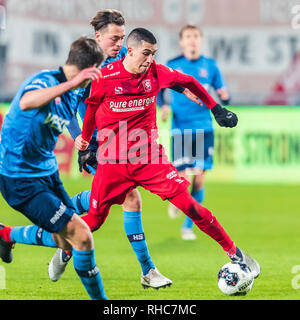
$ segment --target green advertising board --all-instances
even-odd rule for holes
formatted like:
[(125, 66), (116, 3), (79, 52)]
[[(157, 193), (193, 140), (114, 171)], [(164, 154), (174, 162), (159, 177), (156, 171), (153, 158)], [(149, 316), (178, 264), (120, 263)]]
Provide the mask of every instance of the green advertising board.
[[(222, 128), (215, 124), (214, 168), (207, 174), (207, 179), (213, 181), (223, 181), (253, 183), (300, 183), (300, 107), (274, 106), (255, 106), (244, 107), (236, 106), (229, 109), (238, 114), (239, 121), (236, 128)], [(76, 177), (80, 176), (77, 166), (76, 152), (73, 151), (72, 157), (66, 155), (70, 152), (61, 147), (62, 152), (57, 154), (59, 163), (64, 161), (64, 166), (61, 166), (61, 171), (67, 175)], [(160, 135), (160, 141), (165, 147), (167, 155), (170, 155), (170, 120), (164, 123), (160, 121), (159, 110), (157, 116)], [(73, 149), (73, 142), (66, 131), (60, 143), (69, 144)], [(8, 108), (7, 104), (0, 104), (0, 115), (2, 120)], [(71, 160), (72, 164), (68, 167), (65, 163)], [(68, 171), (63, 172), (67, 166)]]
[[(300, 183), (300, 107), (276, 106), (236, 106), (228, 108), (238, 115), (239, 121), (236, 128), (221, 128), (215, 123), (214, 169), (207, 174), (207, 179), (213, 181), (224, 181), (252, 183)], [(160, 125), (162, 136), (160, 141), (165, 145), (168, 153), (170, 149), (170, 145), (166, 136), (166, 129), (170, 125), (165, 123)]]
[(300, 107), (266, 107), (249, 107), (231, 108), (237, 113), (239, 118), (239, 122), (237, 127), (233, 129), (220, 128), (216, 126), (215, 157), (215, 161), (216, 165), (210, 176), (211, 179), (216, 180), (228, 179), (241, 182), (273, 182), (296, 183), (300, 183), (300, 128), (299, 124), (300, 114)]

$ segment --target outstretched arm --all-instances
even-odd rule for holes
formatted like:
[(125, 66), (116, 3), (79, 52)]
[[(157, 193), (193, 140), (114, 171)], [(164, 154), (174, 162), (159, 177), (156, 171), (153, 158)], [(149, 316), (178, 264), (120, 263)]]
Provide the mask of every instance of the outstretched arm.
[(238, 120), (237, 115), (223, 107), (216, 103), (216, 102), (210, 95), (206, 90), (196, 79), (191, 76), (179, 73), (178, 80), (177, 78), (177, 83), (182, 85), (182, 86), (186, 87), (200, 99), (201, 99), (212, 112), (217, 123), (222, 127), (236, 127)]
[(236, 115), (225, 108), (221, 107), (211, 96), (207, 91), (195, 78), (191, 76), (161, 65), (159, 65), (159, 70), (160, 84), (162, 88), (170, 87), (174, 85), (178, 85), (187, 88), (201, 100), (212, 112), (217, 122), (221, 126), (230, 127), (234, 127), (237, 125), (238, 119)]
[[(178, 85), (175, 85), (169, 88), (173, 90), (174, 91), (184, 94), (187, 98), (199, 105), (201, 106), (203, 105), (201, 101), (199, 100), (197, 96), (192, 93), (189, 89), (182, 87)], [(164, 106), (166, 105), (163, 93), (163, 91), (160, 92), (162, 92), (159, 98), (160, 98), (161, 103), (160, 106)]]
[(189, 75), (177, 72), (175, 83), (189, 89), (192, 93), (196, 95), (206, 106), (210, 109), (214, 108), (217, 103), (211, 96), (203, 86), (193, 77)]
[(73, 79), (52, 87), (34, 90), (29, 91), (25, 93), (22, 97), (20, 101), (20, 108), (25, 111), (26, 110), (30, 110), (39, 108), (47, 104), (54, 99), (59, 96), (72, 89), (80, 86), (80, 84), (87, 80), (93, 80), (97, 79), (101, 76), (101, 72), (96, 67), (90, 67), (92, 68), (87, 68), (80, 71), (78, 75), (73, 78)]

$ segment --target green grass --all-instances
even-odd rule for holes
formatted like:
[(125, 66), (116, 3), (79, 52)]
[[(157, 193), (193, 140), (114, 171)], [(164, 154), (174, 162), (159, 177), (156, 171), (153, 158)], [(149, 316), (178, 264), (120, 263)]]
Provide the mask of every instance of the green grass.
[[(146, 238), (153, 261), (162, 273), (173, 280), (173, 287), (157, 290), (144, 290), (140, 284), (140, 267), (123, 230), (121, 206), (113, 206), (106, 222), (101, 229), (94, 233), (97, 263), (100, 269), (107, 295), (113, 300), (179, 300), (183, 299), (202, 300), (217, 300), (226, 299), (230, 300), (281, 299), (299, 299), (299, 291), (292, 288), (291, 282), (295, 274), (291, 273), (292, 266), (300, 264), (299, 248), (300, 244), (299, 230), (300, 224), (299, 215), (300, 211), (298, 203), (299, 186), (271, 185), (247, 185), (207, 183), (205, 206), (212, 210), (216, 216), (237, 244), (260, 262), (263, 274), (255, 281), (252, 291), (246, 297), (228, 297), (222, 294), (217, 286), (217, 275), (219, 268), (229, 260), (219, 245), (197, 229), (197, 240), (190, 242), (181, 241), (179, 232), (183, 216), (176, 220), (169, 220), (167, 213), (168, 202), (163, 202), (159, 197), (141, 189), (143, 201), (143, 221)], [(89, 299), (70, 263), (62, 279), (54, 284), (48, 278), (47, 265), (56, 249), (20, 245), (16, 245), (14, 252), (14, 260), (10, 265), (0, 262), (6, 272), (6, 289), (0, 290), (0, 299)], [(1, 197), (0, 202), (0, 221), (9, 225), (23, 225), (30, 224), (28, 220), (8, 206)], [(89, 188), (91, 179), (74, 180), (64, 179), (65, 186), (70, 195)]]

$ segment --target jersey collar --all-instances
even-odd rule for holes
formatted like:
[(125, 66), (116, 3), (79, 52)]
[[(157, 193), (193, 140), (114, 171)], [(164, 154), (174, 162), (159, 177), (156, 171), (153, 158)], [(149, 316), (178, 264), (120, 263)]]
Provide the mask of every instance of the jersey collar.
[(64, 72), (62, 67), (59, 67), (58, 72), (54, 74), (54, 76), (60, 83), (68, 81), (67, 80), (67, 79)]

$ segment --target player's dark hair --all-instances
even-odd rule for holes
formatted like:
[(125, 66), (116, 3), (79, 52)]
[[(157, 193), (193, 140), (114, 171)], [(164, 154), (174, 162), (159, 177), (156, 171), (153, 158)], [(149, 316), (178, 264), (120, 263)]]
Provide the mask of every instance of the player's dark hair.
[(201, 37), (203, 37), (203, 32), (200, 27), (197, 26), (192, 24), (188, 24), (184, 26), (180, 29), (179, 36), (180, 40), (181, 39), (183, 35), (184, 31), (191, 29), (193, 29), (199, 31)]
[(158, 42), (153, 34), (153, 33), (146, 29), (142, 28), (136, 28), (131, 31), (127, 38), (127, 44), (130, 42), (134, 42), (139, 44), (143, 41), (144, 41), (151, 44), (155, 44)]
[(79, 38), (72, 43), (66, 63), (69, 65), (73, 65), (77, 66), (79, 70), (89, 67), (93, 66), (95, 64), (100, 65), (104, 59), (104, 55), (100, 47), (95, 40), (84, 36)]
[(95, 31), (99, 31), (104, 29), (110, 24), (114, 24), (120, 26), (126, 25), (125, 24), (125, 20), (121, 12), (117, 10), (113, 9), (104, 9), (106, 10), (101, 10), (97, 12), (97, 13), (94, 17), (90, 22), (90, 23), (93, 27)]

